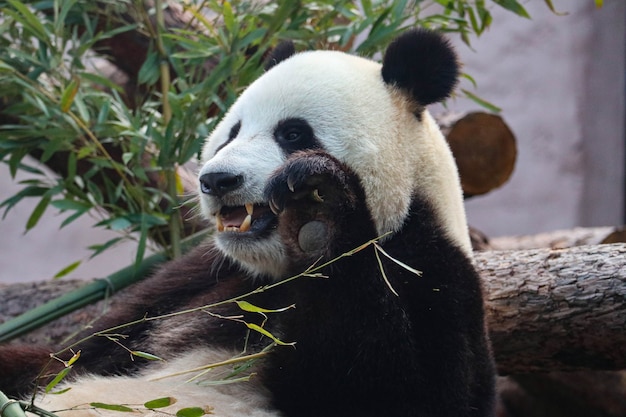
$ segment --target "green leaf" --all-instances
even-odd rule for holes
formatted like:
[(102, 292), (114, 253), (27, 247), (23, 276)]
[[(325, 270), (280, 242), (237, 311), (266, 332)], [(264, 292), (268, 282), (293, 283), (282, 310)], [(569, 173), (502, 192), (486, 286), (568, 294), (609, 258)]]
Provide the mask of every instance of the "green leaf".
[(176, 414), (177, 417), (200, 417), (208, 413), (202, 408), (198, 407), (190, 407), (188, 408), (184, 408), (177, 411)]
[(51, 198), (45, 194), (36, 206), (26, 223), (26, 231), (28, 231), (34, 227), (38, 222), (45, 211), (49, 204), (51, 199)]
[(231, 5), (229, 1), (224, 1), (222, 4), (222, 15), (225, 26), (228, 32), (232, 33), (234, 32), (235, 20), (233, 12)]
[(89, 211), (89, 207), (84, 209), (78, 210), (73, 213), (73, 214), (69, 216), (61, 223), (60, 228), (62, 228), (70, 224), (74, 221), (79, 218), (87, 212)]
[(80, 77), (87, 80), (91, 82), (105, 87), (109, 89), (118, 91), (119, 92), (123, 92), (123, 87), (115, 83), (109, 79), (105, 77), (95, 74), (87, 72), (80, 72)]
[(0, 208), (7, 206), (3, 215), (3, 219), (11, 208), (12, 208), (24, 198), (27, 197), (38, 197), (43, 195), (49, 190), (46, 188), (33, 185), (31, 185), (21, 190), (16, 194), (0, 203)]
[(148, 353), (140, 351), (131, 351), (130, 353), (134, 356), (140, 357), (149, 360), (158, 361), (162, 361), (163, 359), (155, 355)]
[(113, 404), (109, 404), (97, 402), (93, 402), (89, 403), (90, 406), (99, 409), (104, 409), (113, 411), (126, 412), (134, 412), (135, 410), (129, 407), (122, 405)]
[(80, 80), (78, 77), (74, 77), (70, 82), (63, 92), (60, 101), (60, 108), (63, 113), (67, 113), (71, 106), (78, 91), (80, 84)]
[[(567, 12), (557, 12), (553, 4), (552, 0), (544, 0), (545, 3), (551, 11), (555, 14), (559, 16), (564, 16), (568, 14)], [(596, 0), (596, 6), (598, 1), (599, 0)], [(602, 1), (603, 0), (600, 0), (600, 4)]]
[(244, 301), (235, 301), (239, 307), (241, 309), (248, 312), (267, 313), (282, 312), (295, 307), (295, 305), (291, 305), (287, 307), (278, 309), (267, 309), (256, 306), (248, 302)]
[(88, 246), (89, 249), (95, 251), (91, 254), (90, 259), (95, 257), (114, 245), (123, 239), (122, 237), (118, 237), (111, 239), (103, 244)]
[(77, 261), (67, 266), (58, 272), (54, 275), (53, 279), (57, 279), (67, 275), (76, 269), (81, 263), (81, 261)]
[(128, 218), (124, 217), (118, 217), (107, 221), (109, 228), (114, 231), (117, 231), (126, 229), (132, 226), (132, 223)]
[(52, 391), (47, 394), (50, 394), (55, 395), (59, 395), (67, 392), (71, 390), (72, 388), (73, 387), (68, 387), (58, 391)]
[(171, 397), (162, 397), (164, 398), (155, 399), (144, 403), (144, 407), (148, 409), (154, 409), (166, 407), (176, 403), (177, 401), (175, 398)]
[(492, 0), (497, 4), (505, 9), (510, 11), (522, 17), (530, 19), (530, 16), (522, 5), (518, 1), (512, 0)]
[(473, 87), (475, 88), (477, 87), (477, 83), (474, 78), (470, 76), (470, 75), (466, 73), (462, 73), (461, 76), (462, 77), (468, 80), (472, 83)]
[(64, 379), (67, 374), (71, 371), (72, 367), (70, 366), (69, 366), (60, 371), (53, 379), (51, 382), (46, 385), (45, 392), (47, 393), (51, 391), (54, 387)]
[(60, 200), (56, 200), (51, 202), (52, 206), (62, 211), (72, 210), (73, 211), (81, 211), (90, 209), (91, 207), (89, 204), (82, 202), (66, 199), (62, 199)]
[(279, 345), (286, 346), (291, 346), (295, 345), (295, 342), (293, 342), (287, 343), (282, 341), (275, 337), (275, 336), (265, 329), (253, 323), (249, 323), (245, 322), (246, 326), (250, 329), (262, 334), (271, 339), (276, 343)]
[(485, 108), (493, 112), (497, 113), (501, 112), (502, 109), (499, 107), (479, 97), (465, 89), (461, 89), (462, 92), (470, 99)]
[(130, 152), (124, 152), (122, 156), (122, 160), (125, 165), (129, 165), (128, 164), (132, 159), (134, 157), (134, 153)]
[[(18, 11), (22, 18), (20, 20), (19, 16), (16, 16), (16, 20), (17, 20), (31, 31), (39, 40), (44, 42), (49, 43), (48, 35), (44, 27), (41, 23), (41, 19), (34, 15), (26, 5), (22, 1), (16, 0), (7, 0), (8, 4), (9, 3)], [(3, 11), (8, 13), (7, 9)]]
[(159, 54), (155, 51), (149, 51), (146, 58), (139, 71), (138, 75), (138, 79), (139, 83), (144, 84), (151, 85), (155, 84), (158, 80), (160, 76), (159, 61)]
[(73, 354), (72, 359), (71, 357), (69, 361), (67, 361), (66, 366), (70, 366), (74, 364), (80, 357), (81, 356), (81, 352), (80, 350)]

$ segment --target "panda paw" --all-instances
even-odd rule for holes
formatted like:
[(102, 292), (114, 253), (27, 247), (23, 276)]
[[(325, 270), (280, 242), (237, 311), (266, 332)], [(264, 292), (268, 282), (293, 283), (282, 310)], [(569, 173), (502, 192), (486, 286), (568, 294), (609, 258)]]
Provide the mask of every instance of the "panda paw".
[(349, 209), (354, 207), (356, 203), (356, 196), (354, 183), (354, 174), (342, 163), (326, 153), (319, 151), (305, 151), (294, 154), (271, 178), (265, 191), (269, 206), (275, 214), (279, 214), (286, 210), (297, 206), (306, 211), (318, 211), (322, 206)]
[(348, 223), (354, 219), (357, 208), (364, 205), (363, 193), (357, 176), (345, 165), (333, 157), (322, 151), (303, 151), (293, 155), (271, 178), (265, 191), (269, 206), (279, 219), (278, 231), (287, 247), (301, 255), (314, 256), (330, 255), (332, 244), (336, 237), (349, 227)]

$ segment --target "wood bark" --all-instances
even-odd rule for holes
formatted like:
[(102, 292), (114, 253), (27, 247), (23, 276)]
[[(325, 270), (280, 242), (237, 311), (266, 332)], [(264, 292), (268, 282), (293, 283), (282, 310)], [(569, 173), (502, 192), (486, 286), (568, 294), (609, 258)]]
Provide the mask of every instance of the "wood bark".
[(539, 249), (516, 251), (490, 251), (476, 254), (476, 264), (483, 278), (486, 296), (487, 315), (498, 368), (501, 374), (555, 370), (566, 371), (585, 369), (626, 369), (626, 244), (583, 246), (566, 249)]
[[(559, 249), (585, 245), (597, 245), (603, 243), (611, 243), (626, 242), (623, 238), (622, 234), (624, 229), (617, 227), (599, 227), (587, 228), (580, 227), (572, 229), (559, 230), (531, 235), (509, 236), (489, 238), (488, 243), (489, 248), (493, 250), (515, 250), (544, 248)], [(622, 235), (622, 240), (617, 239)]]

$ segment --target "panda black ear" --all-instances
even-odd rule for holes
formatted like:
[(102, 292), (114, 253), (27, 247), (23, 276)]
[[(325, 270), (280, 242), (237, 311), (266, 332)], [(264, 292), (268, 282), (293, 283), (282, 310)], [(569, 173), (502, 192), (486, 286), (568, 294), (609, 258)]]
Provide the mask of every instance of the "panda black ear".
[(270, 69), (279, 63), (290, 57), (295, 54), (295, 47), (293, 41), (282, 41), (271, 51), (269, 55), (265, 60), (264, 67), (266, 71)]
[(457, 84), (459, 72), (459, 65), (456, 54), (449, 41), (439, 33), (423, 29), (414, 29), (404, 33), (397, 38), (388, 46), (383, 59), (382, 74), (385, 83), (394, 85), (407, 91), (422, 106), (438, 102), (450, 96)]

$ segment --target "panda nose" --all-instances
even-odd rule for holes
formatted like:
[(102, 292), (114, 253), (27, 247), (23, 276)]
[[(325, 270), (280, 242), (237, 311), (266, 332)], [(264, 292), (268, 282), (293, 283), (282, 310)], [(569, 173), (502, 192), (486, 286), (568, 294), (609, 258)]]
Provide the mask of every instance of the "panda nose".
[(238, 188), (243, 184), (243, 176), (222, 172), (215, 172), (201, 175), (199, 178), (201, 192), (205, 194), (220, 197), (224, 196), (225, 194)]

